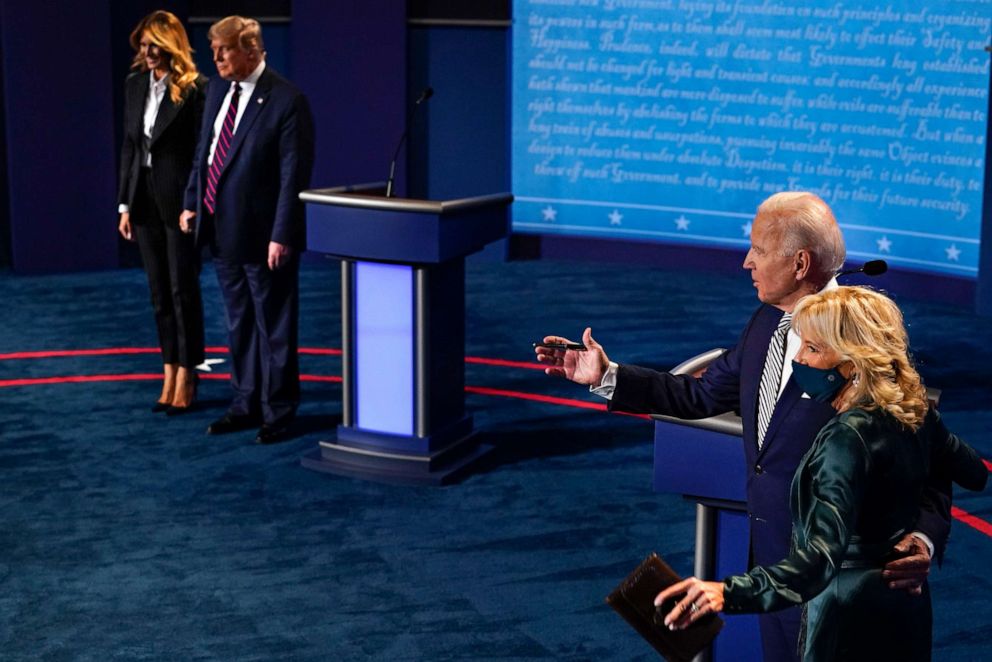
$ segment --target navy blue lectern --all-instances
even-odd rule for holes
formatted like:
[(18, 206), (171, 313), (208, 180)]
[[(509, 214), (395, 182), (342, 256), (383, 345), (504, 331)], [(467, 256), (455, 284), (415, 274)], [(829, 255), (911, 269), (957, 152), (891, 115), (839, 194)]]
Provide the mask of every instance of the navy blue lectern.
[(464, 257), (507, 235), (510, 194), (505, 193), (448, 201), (433, 201), (387, 198), (376, 194), (377, 183), (359, 186), (304, 191), (299, 196), (307, 205), (308, 250), (341, 258), (343, 418), (334, 440), (321, 441), (318, 450), (302, 459), (303, 466), (316, 470), (386, 482), (413, 484), (442, 484), (453, 481), (491, 448), (479, 445), (474, 437), (472, 417), (464, 413)]
[[(655, 416), (654, 456), (654, 489), (658, 492), (680, 494), (696, 503), (695, 576), (714, 581), (748, 570), (749, 528), (745, 503), (745, 463), (743, 451), (741, 418), (731, 413), (719, 416), (698, 420), (686, 420), (664, 416)], [(725, 619), (726, 625), (715, 641), (709, 654), (703, 652), (698, 659), (720, 662), (761, 662), (762, 656), (757, 616), (733, 616)], [(697, 374), (722, 353), (723, 349), (716, 349), (688, 360), (671, 371), (677, 374)]]

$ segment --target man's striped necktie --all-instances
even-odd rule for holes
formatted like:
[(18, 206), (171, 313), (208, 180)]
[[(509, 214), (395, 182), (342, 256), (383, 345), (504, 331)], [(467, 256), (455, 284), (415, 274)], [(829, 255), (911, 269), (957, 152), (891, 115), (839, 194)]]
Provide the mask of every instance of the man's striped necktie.
[(791, 321), (791, 313), (784, 314), (770, 340), (759, 388), (757, 441), (759, 450), (761, 449), (779, 393), (787, 341), (787, 336)]
[(215, 149), (212, 162), (208, 170), (206, 186), (206, 191), (203, 202), (210, 213), (214, 215), (216, 207), (216, 193), (220, 175), (226, 161), (227, 154), (233, 140), (241, 90), (240, 84), (235, 82), (229, 105)]

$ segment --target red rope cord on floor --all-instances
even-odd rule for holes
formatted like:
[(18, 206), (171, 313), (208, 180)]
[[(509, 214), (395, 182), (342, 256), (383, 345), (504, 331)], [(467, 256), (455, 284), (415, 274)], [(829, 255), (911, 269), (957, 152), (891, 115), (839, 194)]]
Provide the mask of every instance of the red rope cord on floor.
[[(136, 347), (128, 348), (107, 348), (64, 350), (44, 350), (17, 352), (0, 354), (0, 360), (35, 359), (50, 358), (96, 356), (121, 355), (158, 354), (161, 350), (156, 347)], [(300, 348), (299, 353), (305, 355), (317, 355), (340, 356), (343, 350), (332, 348)], [(228, 353), (228, 348), (221, 346), (212, 346), (204, 348), (207, 353)]]
[(992, 537), (992, 524), (967, 512), (956, 506), (952, 506), (951, 511), (952, 517), (974, 528), (987, 536)]

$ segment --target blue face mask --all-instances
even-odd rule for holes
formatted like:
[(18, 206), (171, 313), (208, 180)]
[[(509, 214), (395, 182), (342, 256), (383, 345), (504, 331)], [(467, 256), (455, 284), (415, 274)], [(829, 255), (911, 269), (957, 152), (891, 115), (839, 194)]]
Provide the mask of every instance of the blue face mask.
[(800, 388), (813, 399), (820, 402), (830, 402), (846, 384), (847, 380), (836, 367), (827, 369), (816, 368), (793, 361), (793, 375)]

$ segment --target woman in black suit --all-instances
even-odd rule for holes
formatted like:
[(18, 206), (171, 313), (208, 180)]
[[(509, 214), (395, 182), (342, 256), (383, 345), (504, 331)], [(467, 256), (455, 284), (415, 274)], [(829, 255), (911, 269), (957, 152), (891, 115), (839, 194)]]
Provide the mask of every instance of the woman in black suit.
[(135, 71), (125, 81), (124, 132), (120, 169), (119, 208), (119, 232), (128, 241), (137, 241), (147, 275), (164, 366), (164, 379), (161, 394), (151, 410), (177, 414), (187, 412), (195, 400), (197, 381), (195, 366), (204, 361), (203, 311), (199, 284), (199, 258), (192, 235), (181, 233), (178, 222), (182, 208), (183, 194), (192, 165), (203, 109), (206, 78), (197, 73), (186, 31), (173, 13), (157, 10), (141, 20), (129, 37), (136, 54), (132, 66)]

